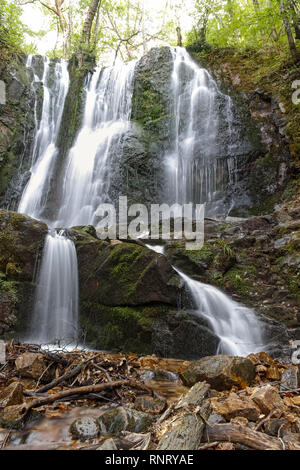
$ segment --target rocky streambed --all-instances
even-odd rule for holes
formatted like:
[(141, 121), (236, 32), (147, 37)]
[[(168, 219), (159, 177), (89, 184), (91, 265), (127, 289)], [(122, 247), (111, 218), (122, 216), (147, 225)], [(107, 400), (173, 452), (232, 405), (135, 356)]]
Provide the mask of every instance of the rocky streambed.
[(69, 352), (41, 350), (37, 345), (6, 344), (6, 363), (0, 367), (0, 445), (2, 449), (21, 449), (160, 450), (239, 450), (256, 449), (291, 450), (300, 449), (300, 417), (299, 374), (298, 366), (275, 361), (265, 353), (252, 354), (245, 358), (220, 355), (207, 357), (193, 362), (132, 354), (113, 354), (75, 350)]

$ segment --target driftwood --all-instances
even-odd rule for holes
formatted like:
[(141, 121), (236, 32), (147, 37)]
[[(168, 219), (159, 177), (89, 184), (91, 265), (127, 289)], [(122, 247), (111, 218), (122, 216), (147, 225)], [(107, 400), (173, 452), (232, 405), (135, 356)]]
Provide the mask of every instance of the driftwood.
[(96, 357), (92, 357), (88, 359), (84, 361), (83, 361), (70, 371), (53, 380), (53, 381), (38, 389), (37, 389), (35, 393), (43, 393), (53, 388), (63, 382), (72, 378), (77, 375), (86, 364), (95, 358)]
[(208, 441), (219, 442), (228, 442), (240, 444), (252, 449), (259, 450), (283, 450), (284, 446), (280, 440), (274, 437), (269, 436), (260, 432), (254, 431), (244, 426), (229, 424), (218, 424), (206, 428), (206, 432), (204, 434), (207, 438)]
[(36, 408), (53, 403), (59, 401), (68, 397), (70, 398), (76, 396), (77, 399), (78, 396), (87, 395), (91, 393), (97, 393), (109, 389), (113, 389), (124, 386), (129, 386), (146, 392), (151, 394), (151, 390), (147, 387), (132, 380), (121, 380), (119, 381), (106, 383), (102, 384), (71, 388), (45, 397), (40, 397), (24, 405), (22, 409), (22, 414), (26, 415), (31, 409)]

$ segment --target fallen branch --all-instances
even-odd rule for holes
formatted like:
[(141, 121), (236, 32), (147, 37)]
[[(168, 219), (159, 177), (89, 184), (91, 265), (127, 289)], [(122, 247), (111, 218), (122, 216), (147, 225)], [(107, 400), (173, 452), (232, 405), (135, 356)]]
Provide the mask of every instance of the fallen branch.
[(252, 449), (259, 450), (283, 450), (282, 444), (279, 439), (267, 435), (250, 429), (244, 426), (235, 425), (231, 424), (219, 424), (206, 428), (208, 441), (226, 442), (230, 442), (234, 443), (241, 444)]
[(36, 408), (53, 403), (59, 401), (68, 397), (75, 396), (87, 395), (91, 393), (95, 393), (103, 391), (109, 389), (114, 389), (119, 387), (126, 386), (139, 389), (151, 394), (152, 392), (149, 388), (132, 380), (121, 380), (119, 381), (106, 383), (102, 384), (86, 386), (68, 389), (61, 392), (44, 397), (37, 398), (34, 400), (26, 404), (22, 410), (22, 414), (26, 415), (31, 409)]
[(48, 384), (36, 390), (36, 393), (43, 393), (53, 388), (63, 382), (72, 378), (78, 374), (86, 364), (95, 358), (96, 357), (92, 357), (88, 359), (84, 361), (83, 361), (70, 371), (62, 375)]

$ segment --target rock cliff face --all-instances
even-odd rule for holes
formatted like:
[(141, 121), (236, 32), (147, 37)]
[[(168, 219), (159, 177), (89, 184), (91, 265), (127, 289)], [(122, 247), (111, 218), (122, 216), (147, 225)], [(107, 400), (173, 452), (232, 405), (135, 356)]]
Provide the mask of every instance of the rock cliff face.
[[(230, 71), (228, 64), (213, 63), (195, 55), (195, 60), (209, 68), (216, 79), (219, 86), (232, 96), (233, 143), (229, 155), (225, 154), (226, 142), (225, 119), (220, 124), (215, 159), (221, 162), (224, 158), (224, 172), (230, 165), (234, 181), (226, 183), (227, 205), (233, 207), (231, 215), (243, 216), (266, 209), (272, 209), (289, 178), (291, 164), (287, 136), (288, 121), (279, 98), (261, 89), (255, 89), (245, 93), (241, 84), (243, 77)], [(165, 155), (174, 137), (174, 109), (172, 85), (173, 59), (170, 47), (153, 48), (138, 62), (135, 71), (131, 127), (122, 138), (122, 154), (110, 155), (112, 172), (109, 194), (110, 200), (117, 200), (120, 194), (128, 194), (129, 202), (152, 203), (166, 201), (166, 186)], [(0, 206), (15, 210), (29, 175), (28, 170), (31, 163), (32, 140), (34, 135), (35, 121), (39, 121), (43, 96), (41, 81), (33, 83), (30, 69), (25, 68), (26, 57), (12, 63), (8, 69), (0, 71), (0, 77), (7, 85), (7, 102), (5, 106), (0, 105)], [(54, 170), (53, 189), (49, 191), (48, 217), (53, 211), (62, 185), (62, 171), (67, 150), (71, 147), (81, 122), (84, 98), (83, 87), (89, 70), (79, 70), (72, 61), (69, 66), (70, 80), (69, 92), (66, 100), (58, 142), (60, 157)], [(37, 55), (33, 60), (35, 71), (41, 80), (43, 69), (43, 58)], [(220, 113), (223, 105), (220, 100)], [(232, 163), (225, 162), (229, 157)]]
[(34, 118), (35, 94), (39, 95), (41, 89), (33, 89), (25, 67), (25, 56), (13, 61), (8, 68), (0, 69), (0, 78), (5, 84), (5, 104), (0, 104), (0, 207), (8, 207), (16, 209), (20, 195), (26, 179), (26, 171), (30, 166), (30, 154), (35, 127)]

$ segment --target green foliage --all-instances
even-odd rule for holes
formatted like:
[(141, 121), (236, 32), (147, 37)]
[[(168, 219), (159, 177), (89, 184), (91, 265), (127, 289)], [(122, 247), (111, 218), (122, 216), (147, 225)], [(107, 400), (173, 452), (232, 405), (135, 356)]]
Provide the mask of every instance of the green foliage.
[(0, 0), (0, 40), (1, 48), (20, 49), (23, 41), (25, 29), (20, 19), (22, 11), (16, 0)]
[(201, 51), (206, 43), (219, 47), (236, 47), (243, 51), (249, 48), (258, 48), (275, 47), (280, 51), (287, 43), (284, 29), (282, 26), (282, 15), (280, 11), (280, 0), (196, 0), (195, 5), (195, 18), (193, 30), (188, 33), (187, 40), (187, 45), (191, 47), (198, 48), (197, 52)]

